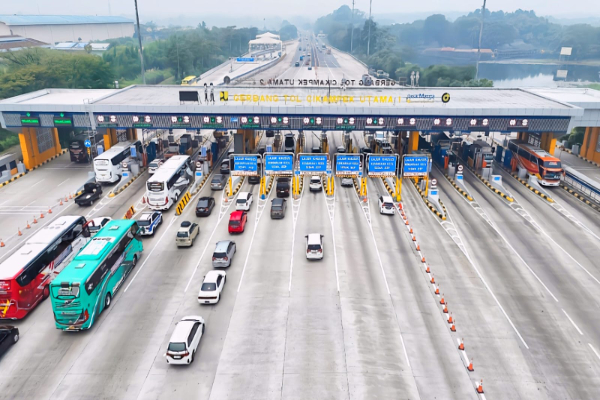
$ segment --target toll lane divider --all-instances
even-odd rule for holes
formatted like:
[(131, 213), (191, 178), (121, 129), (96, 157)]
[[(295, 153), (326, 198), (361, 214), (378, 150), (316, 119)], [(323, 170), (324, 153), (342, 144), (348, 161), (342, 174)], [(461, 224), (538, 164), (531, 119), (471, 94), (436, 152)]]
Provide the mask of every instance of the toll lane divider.
[(42, 163), (35, 166), (30, 170), (25, 170), (25, 172), (20, 173), (15, 176), (12, 177), (8, 180), (4, 182), (0, 183), (0, 187), (1, 187), (5, 186), (14, 181), (24, 176), (29, 173), (29, 172), (34, 170), (37, 169), (43, 165), (56, 158), (67, 153), (69, 151), (65, 149), (61, 151), (61, 153), (54, 156), (43, 162)]
[(357, 194), (360, 196), (360, 187), (358, 183), (358, 181), (356, 177), (352, 177), (354, 186), (355, 189)]
[(266, 186), (266, 193), (265, 193), (268, 198), (268, 194), (269, 195), (273, 185), (273, 183), (275, 179), (273, 176), (269, 176), (269, 180), (267, 185)]
[[(420, 259), (426, 278), (431, 286), (434, 299), (439, 305), (441, 314), (448, 324), (451, 334), (457, 332), (456, 324), (456, 320), (453, 316), (448, 307), (448, 302), (443, 293), (440, 293), (440, 289), (439, 282), (437, 282), (430, 266), (426, 261), (423, 251), (418, 242), (414, 231), (408, 220), (403, 204), (400, 202), (397, 206), (404, 225), (408, 231), (416, 251)], [(463, 364), (468, 372), (474, 372), (473, 358), (469, 359), (465, 347), (463, 338), (456, 338), (457, 344), (457, 350), (459, 351)], [(476, 392), (484, 399), (483, 394), (482, 379), (480, 382), (476, 382), (475, 387)]]
[(208, 174), (204, 175), (200, 183), (195, 189), (192, 194), (192, 197), (196, 195), (203, 187), (208, 178)]
[(390, 196), (394, 197), (394, 191), (388, 183), (386, 178), (382, 177), (379, 179), (381, 179), (386, 189), (390, 195)]
[(10, 178), (10, 179), (4, 182), (0, 183), (0, 187), (6, 186), (7, 185), (12, 182), (24, 176), (28, 173), (27, 169), (26, 171)]
[(67, 153), (68, 151), (68, 149), (62, 149), (60, 153), (55, 155), (39, 164), (33, 167), (31, 170), (32, 171), (39, 168), (43, 165)]
[(123, 218), (124, 219), (131, 219), (133, 215), (135, 215), (136, 210), (135, 209), (133, 205), (129, 207), (129, 208), (125, 214)]
[(566, 149), (566, 147), (563, 151), (576, 156), (581, 159), (589, 163), (598, 167), (600, 167), (600, 164), (586, 158), (585, 158), (578, 154), (574, 154), (571, 149)]
[(416, 181), (412, 179), (409, 179), (412, 181), (413, 185), (420, 195), (422, 199), (429, 209), (437, 216), (442, 220), (446, 220), (446, 215), (445, 217), (446, 209), (444, 205), (440, 199), (439, 202), (443, 209), (444, 213), (444, 214), (440, 213), (436, 208), (434, 205), (432, 205), (426, 197), (425, 193), (420, 189)]
[(470, 168), (469, 168), (476, 176), (479, 180), (480, 180), (492, 191), (505, 199), (510, 202), (514, 202), (514, 199), (501, 191), (493, 187), (489, 181), (487, 180), (481, 175)]
[(128, 182), (127, 181), (124, 185), (109, 193), (108, 197), (113, 197), (121, 193), (122, 192), (129, 186), (139, 177), (145, 172), (146, 168), (145, 167), (140, 169), (140, 172), (136, 175), (131, 177)]
[(191, 198), (190, 192), (188, 190), (182, 197), (178, 204), (177, 203), (176, 211), (176, 215), (181, 215), (184, 209), (189, 202)]
[(444, 174), (445, 177), (452, 186), (464, 197), (469, 201), (473, 201), (473, 197), (470, 196), (466, 191), (459, 187), (456, 183), (448, 174)]
[(230, 196), (232, 197), (236, 195), (241, 188), (243, 183), (245, 179), (245, 176), (241, 176), (239, 181), (236, 185), (235, 189), (234, 189), (232, 194)]
[(568, 187), (567, 185), (561, 185), (562, 188), (569, 193), (578, 199), (582, 202), (593, 208), (594, 210), (599, 211), (600, 211), (600, 206), (596, 204), (591, 201), (585, 196)]
[(554, 200), (550, 197), (533, 187), (526, 181), (518, 177), (517, 174), (511, 174), (511, 176), (515, 178), (518, 181), (525, 186), (531, 191), (536, 194), (550, 203), (554, 203)]

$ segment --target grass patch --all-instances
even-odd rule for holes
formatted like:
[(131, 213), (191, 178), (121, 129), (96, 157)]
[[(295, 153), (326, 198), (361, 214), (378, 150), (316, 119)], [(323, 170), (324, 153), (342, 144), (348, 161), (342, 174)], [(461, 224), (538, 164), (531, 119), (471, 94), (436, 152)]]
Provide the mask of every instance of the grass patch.
[(0, 129), (0, 153), (4, 152), (8, 149), (14, 146), (19, 144), (19, 140), (18, 133), (14, 132), (1, 128)]

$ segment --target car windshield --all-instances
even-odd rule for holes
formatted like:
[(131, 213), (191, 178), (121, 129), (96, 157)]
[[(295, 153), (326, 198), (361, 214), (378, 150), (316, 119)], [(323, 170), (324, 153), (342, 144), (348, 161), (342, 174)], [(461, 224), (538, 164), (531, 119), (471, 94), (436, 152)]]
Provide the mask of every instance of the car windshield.
[(182, 238), (187, 238), (188, 236), (188, 232), (186, 231), (180, 232), (182, 231), (178, 232), (177, 233), (177, 237)]
[(138, 221), (137, 221), (139, 226), (143, 227), (147, 226), (151, 226), (149, 225), (151, 224), (149, 220), (140, 220)]
[(318, 178), (311, 178), (311, 183), (320, 183), (320, 179)]
[(247, 199), (243, 198), (238, 198), (237, 201), (238, 204), (245, 204), (247, 201)]
[(321, 246), (317, 244), (309, 244), (308, 246), (308, 250), (314, 251), (316, 250), (320, 250), (321, 248)]
[(278, 205), (273, 205), (272, 208), (272, 210), (276, 211), (280, 211), (282, 210), (282, 206)]
[(240, 222), (236, 220), (237, 221), (230, 221), (229, 225), (232, 227), (236, 227), (240, 226)]
[(199, 201), (197, 206), (200, 207), (208, 207), (209, 205), (209, 201), (207, 200), (201, 200)]
[(215, 291), (216, 289), (216, 283), (206, 283), (206, 282), (202, 284), (201, 291)]
[(186, 350), (186, 348), (185, 343), (181, 342), (172, 342), (170, 343), (169, 344), (168, 351), (177, 352), (182, 352)]
[(158, 163), (153, 162), (149, 164), (149, 167), (152, 168), (157, 168), (159, 166)]
[(393, 207), (393, 203), (385, 202), (384, 201), (383, 206), (388, 207)]
[(213, 257), (216, 258), (222, 258), (226, 257), (226, 253), (220, 252), (215, 252), (214, 254), (213, 252)]
[(223, 175), (215, 175), (212, 180), (212, 183), (220, 183), (222, 180), (223, 179)]

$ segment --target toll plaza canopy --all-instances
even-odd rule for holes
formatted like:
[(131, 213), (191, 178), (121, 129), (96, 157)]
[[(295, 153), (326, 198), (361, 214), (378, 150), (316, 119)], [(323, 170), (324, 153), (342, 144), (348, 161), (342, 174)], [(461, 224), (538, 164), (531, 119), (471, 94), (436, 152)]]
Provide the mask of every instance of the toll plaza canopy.
[[(241, 129), (297, 129), (350, 130), (357, 129), (439, 131), (520, 131), (566, 133), (572, 119), (583, 119), (586, 105), (576, 105), (563, 100), (561, 95), (522, 89), (476, 88), (410, 88), (395, 86), (357, 86), (360, 82), (325, 80), (290, 80), (269, 81), (259, 86), (214, 86), (214, 101), (206, 101), (204, 90), (196, 91), (178, 86), (132, 86), (122, 89), (45, 89), (0, 101), (0, 123), (6, 127), (36, 126), (49, 127), (71, 125), (75, 127), (142, 128)], [(189, 99), (190, 91), (194, 101), (180, 101)], [(188, 92), (183, 98), (180, 92)]]

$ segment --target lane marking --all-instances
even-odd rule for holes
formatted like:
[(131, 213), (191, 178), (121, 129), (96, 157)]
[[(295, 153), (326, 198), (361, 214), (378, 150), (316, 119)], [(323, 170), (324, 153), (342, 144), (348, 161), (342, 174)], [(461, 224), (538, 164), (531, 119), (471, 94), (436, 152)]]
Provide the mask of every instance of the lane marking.
[(591, 343), (588, 343), (589, 346), (598, 358), (599, 359), (600, 359), (600, 355), (592, 345)]
[(133, 283), (138, 275), (146, 264), (151, 258), (151, 256), (156, 249), (158, 248), (158, 244), (161, 242), (163, 238), (167, 233), (169, 229), (173, 224), (177, 218), (175, 215), (171, 220), (169, 224), (150, 252), (146, 257), (144, 261), (140, 267), (138, 268), (136, 273), (131, 280), (125, 289), (124, 292), (126, 292)]
[(61, 183), (56, 186), (59, 187), (71, 179), (72, 178), (68, 178), (62, 182)]
[[(303, 189), (300, 195), (300, 199), (297, 200), (292, 198), (292, 216), (293, 220), (292, 237), (291, 259), (290, 266), (290, 273), (289, 280), (288, 291), (291, 292), (293, 269), (294, 254), (295, 244), (296, 231), (297, 221), (303, 197), (304, 186), (303, 184)], [(302, 175), (300, 179), (304, 179)]]
[(579, 333), (581, 335), (583, 335), (582, 331), (579, 328), (574, 322), (564, 309), (562, 309), (563, 312), (568, 319)]
[[(332, 199), (327, 199), (326, 195), (324, 190), (322, 190), (324, 196), (330, 219), (330, 222), (332, 237), (334, 256), (334, 262), (336, 278), (337, 290), (339, 296), (340, 289), (338, 268), (338, 264), (336, 244), (335, 237), (334, 225), (335, 215), (335, 190), (334, 192), (334, 196)], [(332, 203), (331, 206), (331, 213), (329, 210), (330, 204), (327, 204), (328, 200)]]
[(29, 186), (29, 188), (31, 188), (39, 184), (40, 183), (41, 183), (45, 180), (43, 179), (42, 179), (37, 182)]

